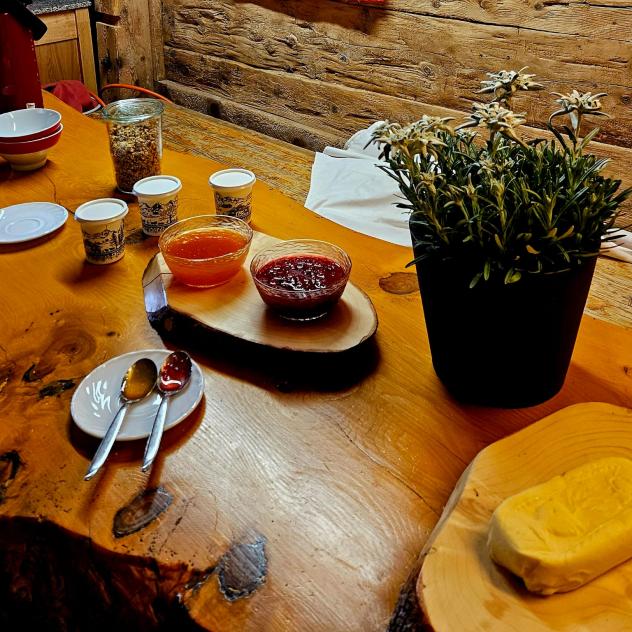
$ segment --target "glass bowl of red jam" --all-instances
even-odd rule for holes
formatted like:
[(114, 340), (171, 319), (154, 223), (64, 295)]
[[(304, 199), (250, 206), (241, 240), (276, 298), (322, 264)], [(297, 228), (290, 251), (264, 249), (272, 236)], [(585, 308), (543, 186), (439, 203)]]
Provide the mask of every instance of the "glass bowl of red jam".
[(249, 250), (253, 232), (249, 225), (238, 218), (219, 215), (202, 215), (179, 221), (173, 224), (163, 232), (158, 242), (160, 250), (168, 267), (178, 281), (190, 286), (202, 288), (214, 287), (226, 283), (237, 274), (242, 267)]
[(349, 256), (340, 248), (327, 242), (312, 240), (292, 240), (280, 243), (256, 254), (251, 263), (250, 270), (256, 287), (263, 301), (280, 316), (289, 320), (306, 321), (317, 319), (328, 313), (338, 301), (343, 293), (347, 283), (352, 265)]

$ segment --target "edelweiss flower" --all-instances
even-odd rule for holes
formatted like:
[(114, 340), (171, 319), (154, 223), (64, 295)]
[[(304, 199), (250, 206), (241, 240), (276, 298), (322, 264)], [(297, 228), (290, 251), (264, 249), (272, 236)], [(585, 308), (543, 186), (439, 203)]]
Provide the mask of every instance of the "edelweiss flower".
[(398, 145), (392, 145), (394, 150), (399, 150), (411, 156), (418, 155), (425, 157), (429, 155), (436, 156), (435, 148), (445, 146), (444, 141), (439, 137), (433, 129), (424, 129), (423, 127), (413, 124), (405, 128), (407, 132), (406, 139)]
[(380, 157), (388, 160), (392, 150), (400, 147), (407, 137), (407, 130), (398, 123), (392, 123), (386, 120), (382, 125), (378, 126), (372, 133), (372, 137), (367, 146), (372, 143), (383, 146)]
[(523, 72), (528, 67), (524, 67), (518, 71), (511, 70), (511, 71), (502, 70), (495, 73), (486, 73), (489, 79), (481, 82), (482, 87), (478, 93), (493, 93), (495, 98), (499, 101), (506, 102), (516, 91), (521, 90), (529, 91), (543, 89), (542, 85), (532, 80), (536, 74), (528, 74)]
[(562, 108), (552, 113), (549, 119), (549, 125), (551, 125), (554, 118), (561, 115), (568, 114), (570, 118), (572, 126), (576, 134), (579, 134), (579, 129), (581, 122), (581, 118), (584, 114), (589, 115), (604, 116), (608, 117), (608, 114), (600, 111), (602, 106), (600, 101), (600, 97), (607, 96), (607, 93), (601, 93), (593, 94), (589, 92), (581, 93), (574, 89), (570, 94), (551, 93), (558, 97), (555, 102), (560, 104)]
[(560, 97), (555, 101), (561, 105), (565, 113), (576, 111), (583, 113), (597, 113), (601, 115), (606, 115), (600, 112), (602, 106), (599, 99), (607, 95), (607, 93), (598, 93), (594, 95), (590, 92), (584, 93), (580, 93), (574, 89), (570, 94), (552, 93), (554, 95)]
[(452, 129), (448, 124), (448, 122), (454, 120), (454, 117), (443, 117), (424, 115), (419, 120), (408, 126), (409, 129), (414, 130), (420, 129), (418, 130), (445, 131), (449, 133), (453, 133)]
[(426, 158), (430, 155), (436, 157), (436, 147), (446, 145), (437, 134), (438, 130), (452, 132), (446, 122), (452, 119), (445, 118), (425, 116), (418, 121), (404, 127), (397, 123), (391, 123), (387, 121), (373, 132), (372, 142), (385, 145), (382, 154), (387, 160), (390, 154), (398, 153), (412, 157), (419, 154)]
[(525, 113), (515, 113), (511, 110), (504, 107), (499, 102), (492, 102), (487, 104), (473, 103), (473, 111), (467, 120), (456, 129), (460, 129), (484, 125), (493, 133), (498, 132), (518, 142), (522, 142), (515, 133), (515, 129), (526, 122)]
[(435, 183), (436, 179), (441, 179), (437, 174), (430, 172), (421, 172), (419, 175), (419, 186), (424, 188), (428, 190), (431, 195), (435, 196), (437, 191)]
[(389, 121), (385, 121), (372, 132), (372, 141), (378, 143), (391, 143), (392, 140), (400, 140), (405, 137), (404, 128), (398, 123), (393, 123)]

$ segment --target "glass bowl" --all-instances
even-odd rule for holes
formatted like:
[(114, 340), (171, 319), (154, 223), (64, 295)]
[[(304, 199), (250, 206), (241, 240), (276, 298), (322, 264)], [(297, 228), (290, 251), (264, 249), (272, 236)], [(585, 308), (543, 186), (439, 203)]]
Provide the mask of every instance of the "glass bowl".
[(167, 228), (160, 237), (158, 245), (168, 267), (178, 281), (193, 287), (206, 288), (217, 286), (227, 282), (239, 272), (248, 253), (253, 233), (248, 224), (238, 218), (219, 215), (202, 215), (178, 221)]
[(347, 284), (352, 264), (347, 254), (339, 247), (324, 241), (310, 240), (292, 240), (279, 243), (256, 254), (251, 263), (250, 270), (256, 287), (263, 301), (280, 316), (289, 320), (306, 321), (322, 317), (338, 302)]

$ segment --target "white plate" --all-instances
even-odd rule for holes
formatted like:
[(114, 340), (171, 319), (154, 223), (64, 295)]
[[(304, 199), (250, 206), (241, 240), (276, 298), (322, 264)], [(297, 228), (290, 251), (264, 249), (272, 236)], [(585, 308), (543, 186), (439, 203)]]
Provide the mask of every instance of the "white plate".
[(50, 202), (29, 202), (0, 208), (0, 244), (8, 244), (26, 242), (47, 235), (61, 227), (67, 221), (68, 213), (64, 207)]
[[(97, 367), (83, 379), (74, 394), (71, 403), (71, 414), (77, 426), (86, 433), (99, 438), (103, 437), (120, 406), (119, 395), (122, 378), (131, 364), (142, 358), (148, 358), (154, 361), (158, 369), (170, 351), (166, 350), (141, 350), (115, 357)], [(129, 441), (148, 437), (161, 399), (156, 389), (146, 399), (130, 405), (127, 412), (117, 440)], [(169, 398), (165, 430), (181, 422), (194, 410), (201, 400), (204, 390), (204, 377), (197, 363), (192, 362), (192, 373), (190, 381), (181, 392)]]

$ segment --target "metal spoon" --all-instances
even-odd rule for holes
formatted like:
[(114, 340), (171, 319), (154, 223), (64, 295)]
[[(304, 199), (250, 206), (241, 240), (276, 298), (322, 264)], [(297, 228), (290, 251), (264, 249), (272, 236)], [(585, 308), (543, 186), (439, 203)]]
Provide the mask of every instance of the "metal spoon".
[(90, 480), (98, 471), (106, 460), (119, 432), (129, 405), (145, 398), (154, 388), (158, 372), (155, 364), (151, 359), (143, 358), (133, 363), (126, 372), (122, 380), (120, 390), (120, 399), (123, 403), (112, 421), (95, 454), (83, 480)]
[(192, 368), (191, 358), (185, 351), (177, 351), (169, 354), (164, 361), (160, 369), (157, 386), (162, 396), (162, 400), (158, 409), (145, 450), (143, 464), (141, 470), (145, 473), (152, 465), (159, 448), (166, 419), (168, 398), (182, 390), (190, 379)]

